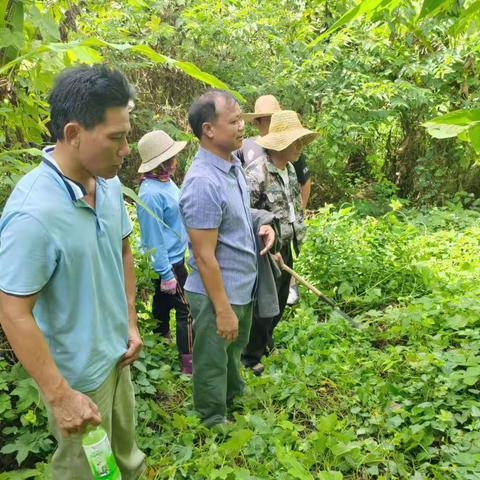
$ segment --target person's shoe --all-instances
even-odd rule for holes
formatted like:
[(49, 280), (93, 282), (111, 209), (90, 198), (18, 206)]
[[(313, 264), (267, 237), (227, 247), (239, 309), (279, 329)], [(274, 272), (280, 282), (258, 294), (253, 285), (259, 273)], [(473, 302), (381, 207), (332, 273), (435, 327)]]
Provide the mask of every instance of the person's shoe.
[(182, 373), (188, 374), (192, 374), (192, 354), (181, 354), (181, 369)]
[(287, 300), (287, 305), (293, 306), (299, 302), (299, 294), (298, 287), (295, 283), (295, 285), (291, 286), (289, 290), (289, 294)]
[(263, 364), (259, 362), (255, 365), (251, 367), (251, 369), (255, 376), (261, 376), (263, 373), (265, 368)]

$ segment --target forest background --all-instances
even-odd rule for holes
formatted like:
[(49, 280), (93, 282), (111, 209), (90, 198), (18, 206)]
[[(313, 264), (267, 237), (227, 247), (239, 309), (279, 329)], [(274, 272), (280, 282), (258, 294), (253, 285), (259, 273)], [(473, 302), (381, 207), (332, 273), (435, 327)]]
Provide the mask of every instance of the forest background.
[[(245, 111), (251, 111), (258, 95), (274, 93), (284, 107), (298, 111), (304, 124), (322, 134), (306, 151), (313, 184), (308, 238), (296, 267), (363, 324), (359, 330), (337, 321), (317, 323), (329, 318), (329, 313), (304, 293), (301, 305), (279, 327), (280, 354), (267, 360), (267, 376), (248, 379), (252, 389), (243, 406), (245, 413), (224, 436), (207, 433), (191, 413), (190, 380), (171, 367), (175, 360), (174, 348), (151, 334), (148, 295), (152, 273), (147, 259), (138, 249), (138, 228), (133, 235), (139, 294), (137, 304), (146, 346), (142, 359), (134, 365), (140, 442), (149, 455), (148, 478), (254, 480), (266, 478), (312, 480), (426, 478), (478, 479), (480, 474), (480, 333), (480, 262), (480, 233), (478, 208), (480, 193), (480, 111), (479, 104), (480, 0), (288, 0), (64, 1), (0, 0), (0, 211), (17, 180), (40, 161), (40, 149), (49, 143), (47, 94), (58, 71), (79, 63), (106, 62), (123, 70), (137, 89), (136, 109), (132, 112), (131, 152), (119, 174), (125, 186), (136, 188), (139, 159), (135, 144), (146, 131), (162, 127), (176, 139), (191, 141), (175, 178), (180, 183), (198, 145), (186, 126), (190, 102), (209, 85), (233, 90)], [(38, 393), (1, 336), (0, 341), (0, 473), (0, 479), (49, 478), (46, 462), (54, 446)]]
[[(276, 95), (284, 107), (298, 111), (306, 125), (321, 132), (322, 140), (314, 143), (306, 152), (314, 186), (311, 207), (349, 199), (381, 199), (395, 194), (415, 202), (442, 204), (459, 191), (480, 195), (480, 169), (476, 163), (480, 150), (479, 73), (478, 0), (428, 0), (422, 1), (374, 0), (359, 2), (330, 0), (214, 1), (158, 1), (128, 0), (123, 2), (2, 0), (0, 10), (0, 205), (19, 174), (28, 169), (40, 147), (49, 141), (46, 94), (57, 71), (80, 62), (107, 62), (122, 69), (137, 87), (138, 96), (130, 139), (133, 150), (120, 176), (126, 185), (133, 185), (139, 159), (135, 149), (136, 141), (148, 130), (161, 127), (178, 139), (193, 139), (187, 132), (186, 112), (193, 98), (208, 86), (227, 86), (239, 94), (244, 111), (251, 111), (256, 97), (269, 93)], [(438, 137), (455, 137), (440, 140), (429, 135), (423, 124), (440, 115), (461, 109), (469, 109), (431, 131)], [(193, 143), (179, 173), (179, 181), (196, 147)], [(466, 140), (457, 142), (456, 134)]]

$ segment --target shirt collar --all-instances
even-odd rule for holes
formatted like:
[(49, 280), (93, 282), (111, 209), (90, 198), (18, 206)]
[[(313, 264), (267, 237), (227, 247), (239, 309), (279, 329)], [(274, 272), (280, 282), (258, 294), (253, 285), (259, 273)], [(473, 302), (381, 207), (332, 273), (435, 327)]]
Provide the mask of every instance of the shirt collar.
[[(281, 170), (277, 168), (269, 156), (266, 157), (266, 162), (267, 170), (271, 173), (275, 173), (280, 174)], [(292, 169), (294, 168), (292, 163), (288, 162), (285, 168), (286, 172), (290, 175)]]
[[(61, 179), (64, 183), (72, 201), (76, 201), (84, 197), (87, 193), (85, 187), (80, 183), (64, 175), (60, 167), (53, 157), (52, 153), (53, 153), (55, 146), (47, 146), (42, 150), (43, 156), (43, 163), (56, 172)], [(100, 177), (96, 177), (97, 184), (104, 188), (105, 188), (106, 184), (106, 180)]]
[(202, 147), (200, 147), (196, 157), (201, 160), (206, 161), (211, 164), (225, 173), (229, 173), (233, 167), (241, 167), (241, 163), (238, 157), (232, 153), (231, 157), (233, 161), (229, 162), (206, 149)]

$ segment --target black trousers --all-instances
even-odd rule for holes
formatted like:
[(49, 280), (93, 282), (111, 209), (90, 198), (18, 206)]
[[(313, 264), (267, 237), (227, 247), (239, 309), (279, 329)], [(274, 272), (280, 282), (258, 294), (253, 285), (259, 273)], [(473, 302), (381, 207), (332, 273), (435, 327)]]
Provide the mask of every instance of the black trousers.
[[(242, 355), (242, 361), (245, 366), (252, 367), (260, 362), (262, 356), (267, 355), (273, 347), (273, 330), (279, 322), (285, 309), (288, 297), (291, 277), (292, 276), (283, 270), (281, 275), (276, 282), (277, 293), (279, 302), (280, 312), (276, 317), (264, 318), (258, 317), (254, 312), (250, 334), (249, 341)], [(290, 243), (280, 250), (284, 262), (288, 267), (293, 267), (293, 258)]]
[[(155, 332), (163, 336), (169, 336), (170, 332), (169, 319), (170, 321), (170, 311), (175, 308), (176, 316), (176, 341), (178, 350), (180, 354), (184, 354), (191, 353), (189, 342), (189, 327), (188, 323), (189, 309), (186, 300), (183, 288), (188, 275), (184, 262), (182, 261), (172, 265), (172, 268), (178, 283), (177, 288), (177, 292), (173, 295), (160, 291), (161, 278), (154, 280), (155, 287), (155, 291), (153, 299), (152, 310), (153, 317), (158, 321), (157, 325), (154, 329)], [(192, 343), (194, 338), (191, 338)]]

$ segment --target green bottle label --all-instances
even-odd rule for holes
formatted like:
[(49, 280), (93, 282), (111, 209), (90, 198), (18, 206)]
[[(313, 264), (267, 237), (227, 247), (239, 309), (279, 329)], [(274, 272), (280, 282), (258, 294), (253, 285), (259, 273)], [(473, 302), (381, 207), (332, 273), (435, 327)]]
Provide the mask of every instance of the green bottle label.
[(116, 463), (115, 459), (111, 450), (107, 434), (101, 440), (90, 445), (83, 444), (83, 446), (95, 480), (99, 479), (106, 480), (121, 480), (121, 476)]

